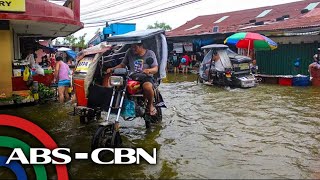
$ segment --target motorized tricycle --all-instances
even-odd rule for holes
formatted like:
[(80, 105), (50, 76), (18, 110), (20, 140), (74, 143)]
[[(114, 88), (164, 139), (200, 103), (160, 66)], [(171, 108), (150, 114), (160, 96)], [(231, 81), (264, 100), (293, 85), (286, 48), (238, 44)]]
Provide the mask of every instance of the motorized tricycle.
[(220, 44), (214, 44), (202, 47), (202, 48), (208, 52), (204, 58), (200, 66), (199, 71), (199, 79), (198, 77), (199, 82), (209, 85), (228, 86), (234, 88), (250, 88), (256, 86), (256, 78), (251, 74), (250, 69), (250, 64), (251, 60), (249, 57), (241, 56), (237, 54), (228, 48), (228, 46)]
[[(158, 88), (161, 82), (161, 79), (166, 77), (167, 51), (167, 42), (163, 30), (145, 30), (143, 31), (136, 31), (121, 35), (114, 36), (107, 38), (107, 42), (112, 48), (103, 53), (96, 55), (94, 59), (91, 63), (88, 71), (84, 80), (84, 85), (83, 85), (87, 100), (87, 106), (77, 107), (81, 111), (86, 111), (85, 117), (91, 119), (98, 119), (100, 115), (103, 121), (99, 126), (92, 139), (91, 147), (94, 149), (104, 147), (117, 147), (121, 145), (120, 127), (119, 123), (121, 119), (131, 121), (137, 118), (144, 118), (146, 128), (150, 128), (152, 123), (158, 123), (162, 121), (162, 113), (161, 108), (165, 106), (162, 97)], [(130, 50), (130, 44), (141, 43), (147, 48), (151, 50), (155, 53), (158, 63), (158, 73), (153, 76), (154, 80), (154, 105), (157, 111), (156, 115), (150, 115), (145, 111), (147, 102), (143, 96), (139, 81), (139, 78), (143, 78), (144, 74), (137, 76), (130, 74), (128, 68), (118, 68), (113, 71), (111, 75), (107, 74), (106, 70), (121, 63), (125, 56), (126, 52)], [(106, 82), (106, 76), (110, 76), (107, 85)], [(109, 83), (112, 87), (106, 87)]]

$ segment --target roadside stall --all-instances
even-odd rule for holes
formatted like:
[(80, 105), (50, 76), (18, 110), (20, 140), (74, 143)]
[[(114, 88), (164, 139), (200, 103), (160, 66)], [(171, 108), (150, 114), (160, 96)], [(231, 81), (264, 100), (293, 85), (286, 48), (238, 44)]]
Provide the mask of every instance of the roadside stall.
[(0, 58), (0, 68), (1, 72), (0, 87), (0, 105), (17, 104), (32, 102), (51, 94), (47, 86), (50, 86), (54, 78), (51, 65), (48, 61), (52, 49), (43, 45), (42, 40), (49, 42), (56, 37), (63, 37), (73, 33), (82, 28), (84, 26), (80, 21), (80, 0), (72, 0), (68, 1), (62, 6), (45, 1), (23, 0), (18, 1), (12, 1), (12, 6), (8, 7), (4, 9), (0, 7), (0, 45), (1, 49)]
[(49, 93), (49, 87), (52, 83), (54, 79), (53, 71), (48, 59), (51, 53), (54, 53), (54, 49), (39, 44), (39, 41), (35, 38), (20, 38), (19, 44), (21, 44), (19, 53), (18, 51), (19, 56), (12, 61), (12, 85), (13, 95), (25, 97), (26, 98), (22, 98), (21, 103), (32, 102), (39, 100), (39, 85), (40, 87), (40, 97), (44, 98), (42, 90), (46, 89)]
[[(42, 83), (47, 86), (50, 86), (53, 80), (53, 72), (48, 59), (51, 53), (54, 53), (54, 49), (37, 44), (36, 39), (30, 42), (36, 44), (35, 46), (24, 47), (20, 53), (22, 54), (21, 58), (15, 58), (12, 65), (13, 69), (12, 85), (14, 91), (25, 90), (29, 90), (28, 85), (25, 80), (22, 79), (28, 74), (32, 76), (32, 80), (37, 82)], [(29, 68), (29, 73), (27, 72), (26, 68)]]

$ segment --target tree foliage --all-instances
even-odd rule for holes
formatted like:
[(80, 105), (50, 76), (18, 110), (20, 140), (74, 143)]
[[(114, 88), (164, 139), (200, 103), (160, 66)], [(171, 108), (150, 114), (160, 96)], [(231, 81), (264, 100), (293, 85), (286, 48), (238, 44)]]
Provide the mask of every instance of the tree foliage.
[(63, 39), (63, 44), (65, 45), (74, 46), (76, 44), (77, 38), (78, 37), (76, 37), (72, 34), (68, 36)]
[(159, 23), (157, 20), (153, 25), (148, 25), (147, 29), (159, 29), (168, 30), (172, 30), (171, 26), (163, 22)]
[(87, 34), (86, 32), (84, 35), (77, 37), (74, 36), (74, 34), (68, 36), (63, 39), (63, 44), (66, 45), (70, 46), (77, 47), (85, 48), (86, 46), (85, 38)]
[(87, 34), (86, 32), (85, 34), (81, 36), (78, 38), (78, 42), (76, 43), (76, 47), (81, 47), (82, 48), (86, 47), (85, 37)]

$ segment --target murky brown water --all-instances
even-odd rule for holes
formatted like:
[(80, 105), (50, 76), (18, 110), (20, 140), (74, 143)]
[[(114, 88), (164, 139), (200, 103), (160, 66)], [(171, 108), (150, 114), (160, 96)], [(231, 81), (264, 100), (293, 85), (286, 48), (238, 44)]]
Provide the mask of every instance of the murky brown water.
[[(154, 166), (144, 164), (139, 166), (98, 166), (89, 161), (75, 161), (68, 166), (70, 176), (77, 179), (100, 178), (247, 178), (315, 178), (320, 172), (320, 88), (309, 87), (305, 88), (293, 87), (286, 87), (274, 85), (263, 85), (250, 89), (227, 89), (197, 85), (195, 75), (170, 75), (166, 81), (160, 88), (168, 107), (162, 111), (164, 116), (162, 125), (153, 128), (151, 132), (147, 132), (144, 128), (144, 121), (138, 120), (123, 123), (122, 133), (126, 138), (126, 143), (133, 147), (142, 147), (147, 149), (158, 148), (158, 164)], [(56, 104), (50, 104), (45, 106), (38, 106), (7, 110), (0, 110), (0, 113), (14, 114), (32, 120), (49, 132), (61, 147), (70, 147), (73, 152), (89, 152), (91, 138), (98, 124), (80, 125), (78, 118), (67, 116), (67, 112), (73, 110), (67, 105), (62, 107)]]

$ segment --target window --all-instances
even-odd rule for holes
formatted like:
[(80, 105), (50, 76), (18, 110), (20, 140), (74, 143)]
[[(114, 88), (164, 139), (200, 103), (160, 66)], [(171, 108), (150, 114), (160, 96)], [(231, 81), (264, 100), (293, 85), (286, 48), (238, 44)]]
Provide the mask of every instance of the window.
[(187, 31), (192, 30), (200, 27), (201, 26), (202, 26), (202, 24), (200, 25), (196, 25), (190, 28), (184, 30)]
[(311, 3), (305, 8), (303, 9), (306, 9), (310, 11), (312, 10), (319, 5), (320, 2), (315, 2), (317, 3)]
[(219, 26), (214, 26), (213, 28), (213, 32), (219, 32)]
[(273, 10), (271, 9), (267, 10), (265, 10), (260, 14), (255, 18), (260, 18), (265, 16)]
[(219, 23), (223, 21), (229, 17), (230, 16), (224, 16), (222, 17), (218, 20), (213, 23)]

